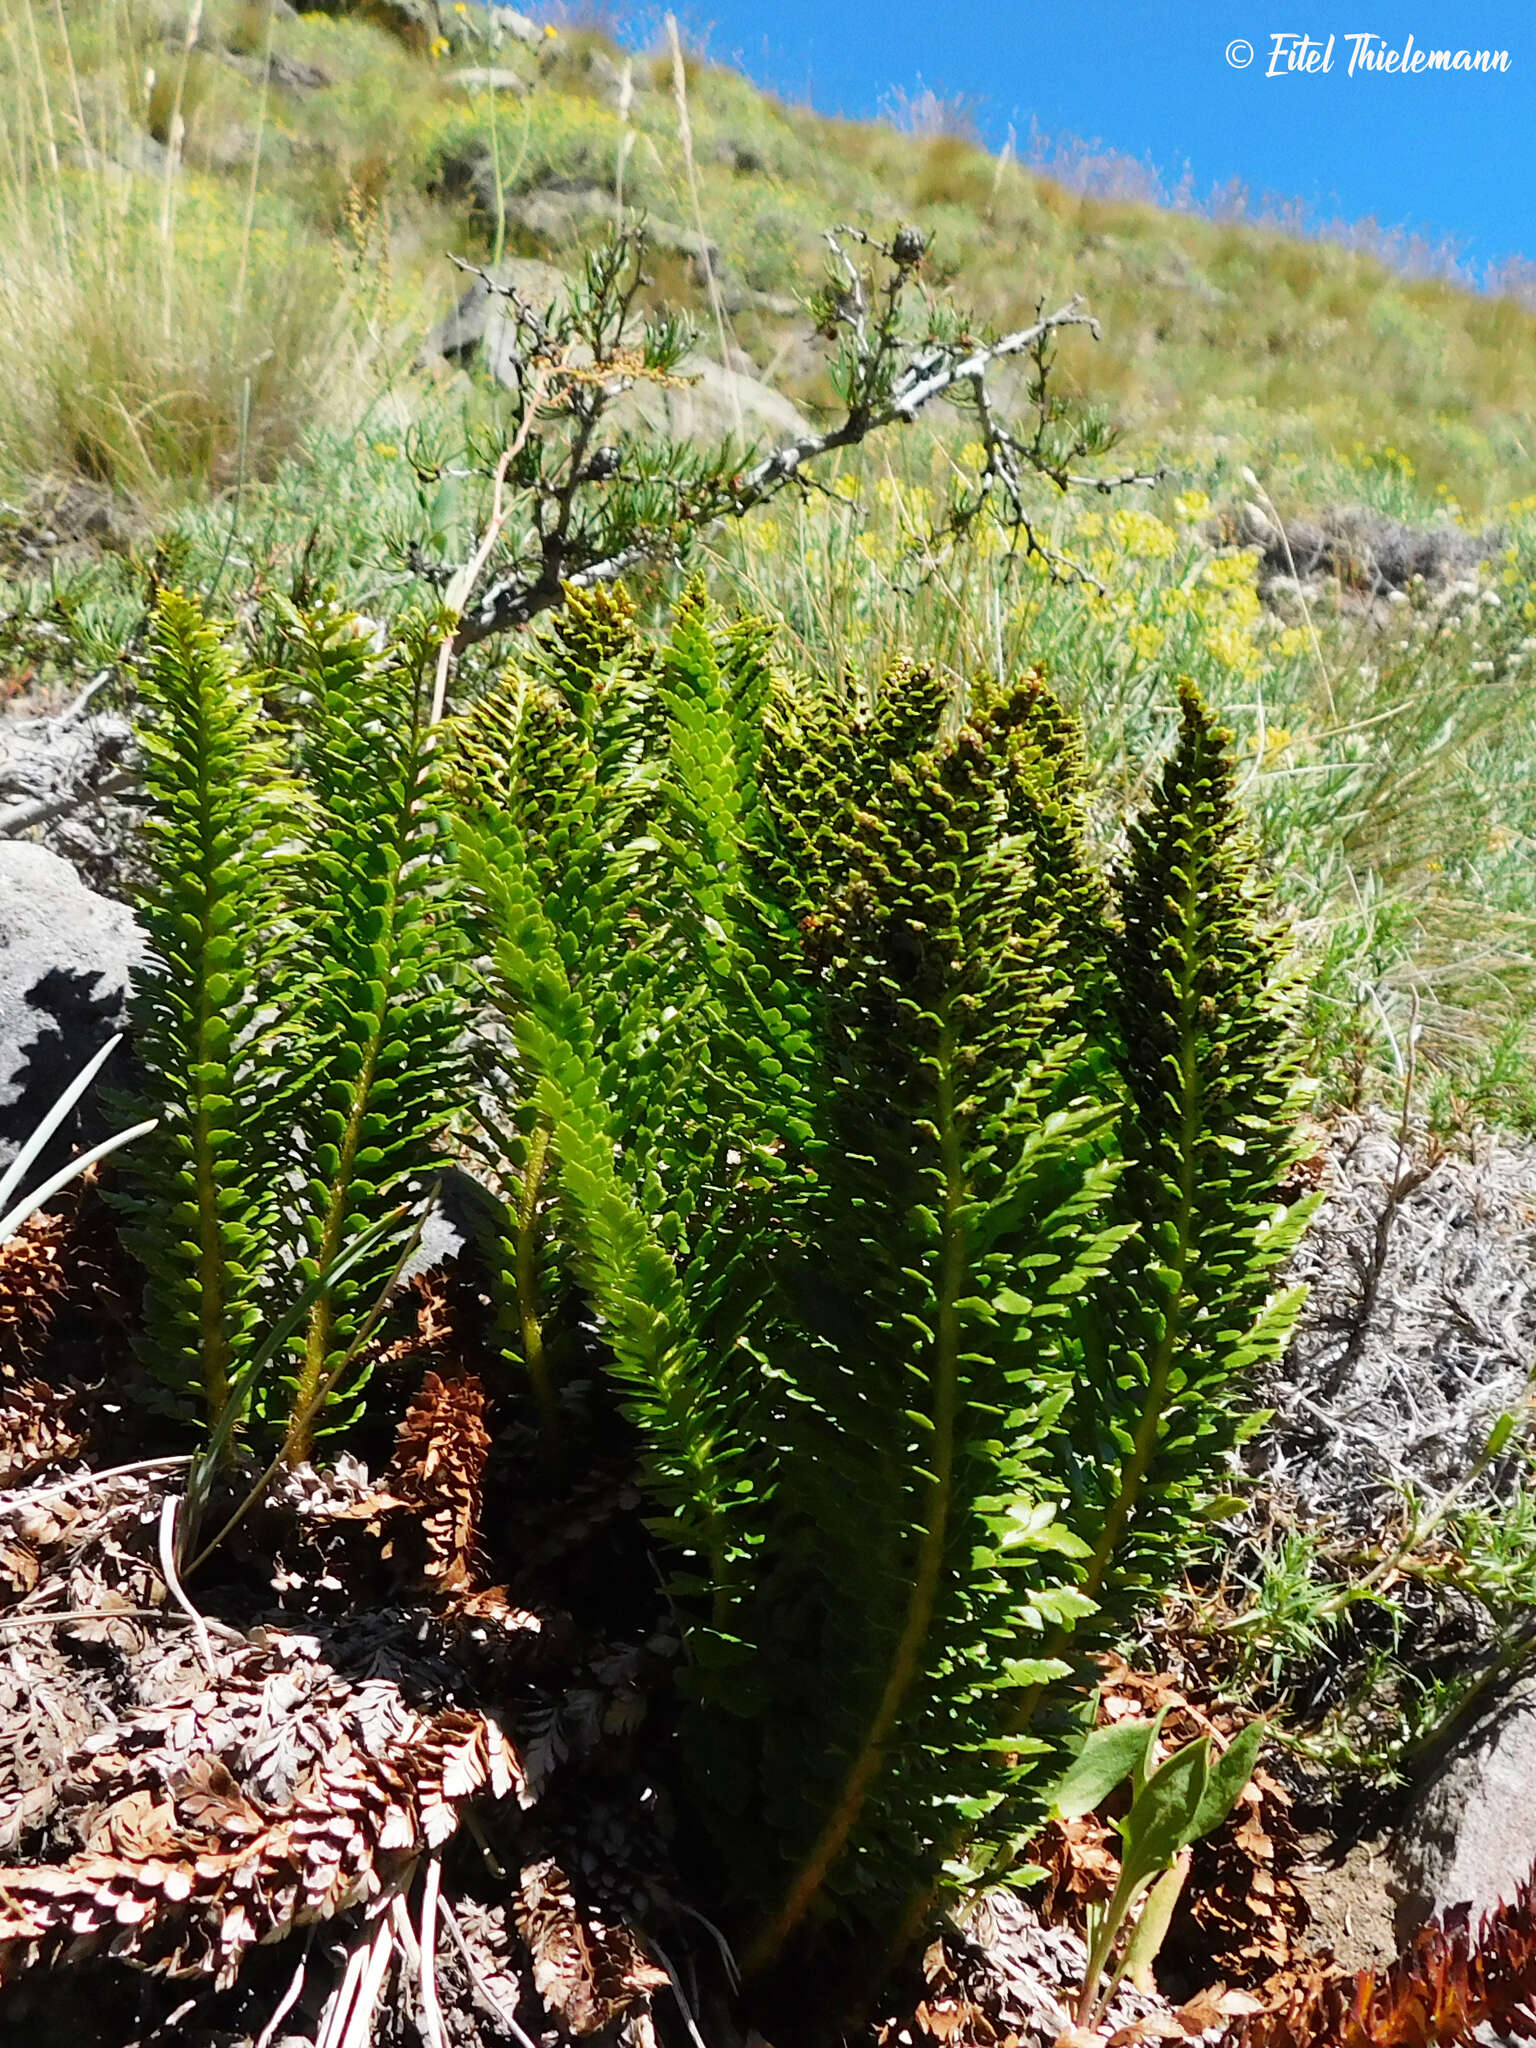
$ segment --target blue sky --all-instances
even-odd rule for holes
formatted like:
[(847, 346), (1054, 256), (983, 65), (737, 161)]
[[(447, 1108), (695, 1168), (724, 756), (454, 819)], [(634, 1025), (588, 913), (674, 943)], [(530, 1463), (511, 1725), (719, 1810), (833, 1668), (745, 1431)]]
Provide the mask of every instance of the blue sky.
[[(893, 91), (913, 95), (923, 87), (968, 101), (989, 145), (999, 148), (1010, 129), (1073, 135), (1152, 162), (1171, 186), (1187, 165), (1201, 194), (1236, 177), (1253, 193), (1303, 201), (1314, 217), (1363, 218), (1458, 241), (1478, 267), (1517, 253), (1536, 260), (1536, 0), (1459, 0), (1419, 6), (1392, 0), (1262, 0), (1260, 5), (1211, 0), (957, 0), (948, 9), (927, 0), (686, 0), (679, 11), (692, 40), (788, 98), (854, 117), (879, 113)], [(1348, 73), (1352, 35), (1373, 34), (1387, 47), (1507, 50), (1510, 68), (1500, 75)], [(1265, 76), (1276, 31), (1334, 41), (1332, 71)], [(1239, 39), (1252, 46), (1253, 62), (1242, 70), (1227, 62), (1227, 45)]]

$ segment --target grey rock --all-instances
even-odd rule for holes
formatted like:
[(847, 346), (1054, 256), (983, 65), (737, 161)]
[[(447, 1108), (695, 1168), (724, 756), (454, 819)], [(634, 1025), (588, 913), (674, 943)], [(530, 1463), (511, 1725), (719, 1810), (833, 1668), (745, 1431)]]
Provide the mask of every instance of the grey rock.
[(254, 82), (260, 83), (264, 72), (267, 81), (279, 89), (301, 96), (332, 86), (335, 80), (322, 67), (275, 51), (264, 66), (261, 57), (223, 49), (220, 54), (225, 62)]
[[(144, 937), (129, 907), (93, 893), (61, 857), (40, 844), (0, 840), (0, 1161), (9, 1161), (78, 1070), (123, 1023), (131, 969), (143, 958)], [(87, 1100), (36, 1169), (36, 1179), (68, 1157), (71, 1149), (105, 1134), (98, 1105)]]
[(1536, 1681), (1530, 1678), (1512, 1687), (1489, 1713), (1456, 1747), (1416, 1798), (1390, 1849), (1399, 1900), (1398, 1933), (1404, 1943), (1431, 1915), (1470, 1905), (1474, 1921), (1496, 1904), (1510, 1900), (1536, 1862)]
[[(570, 244), (592, 225), (607, 225), (614, 217), (615, 205), (612, 193), (598, 184), (552, 182), (525, 192), (505, 193), (503, 201), (508, 221), (538, 241), (557, 246)], [(484, 173), (476, 180), (476, 206), (489, 216), (496, 207), (493, 171), (488, 182)]]
[(163, 179), (171, 162), (170, 153), (163, 144), (147, 133), (134, 129), (125, 129), (114, 137), (108, 150), (103, 150), (90, 143), (75, 144), (69, 152), (70, 160), (95, 174), (125, 185), (139, 177)]
[(373, 0), (365, 7), (356, 0), (307, 0), (306, 10), (336, 16), (365, 13), (398, 35), (418, 44), (443, 32), (445, 7), (440, 7), (437, 0)]
[[(445, 161), (440, 174), (441, 188), (449, 195), (468, 195), (474, 215), (488, 223), (496, 218), (499, 206), (508, 227), (553, 249), (567, 249), (591, 231), (610, 227), (615, 221), (615, 199), (611, 188), (588, 177), (549, 178), (528, 189), (498, 191), (496, 166), (490, 148), (479, 144)], [(646, 245), (653, 252), (678, 255), (687, 260), (701, 280), (725, 276), (719, 246), (695, 228), (662, 218), (648, 217), (645, 223)]]
[(457, 69), (448, 74), (448, 83), (470, 94), (494, 93), (525, 94), (530, 90), (530, 84), (521, 74), (507, 67), (487, 66), (469, 66)]
[(503, 34), (531, 46), (539, 44), (543, 39), (541, 30), (531, 19), (511, 7), (494, 5), (487, 9), (493, 26)]
[(690, 380), (681, 389), (639, 382), (617, 402), (609, 417), (616, 426), (678, 441), (710, 444), (728, 439), (755, 444), (776, 443), (794, 438), (806, 430), (805, 418), (788, 398), (751, 375), (707, 358), (690, 357), (680, 365), (677, 374)]
[(585, 52), (583, 66), (587, 85), (595, 97), (617, 112), (627, 99), (632, 99), (639, 86), (633, 63), (627, 61), (622, 67), (600, 49), (590, 48)]
[(93, 706), (112, 673), (104, 670), (70, 706), (53, 716), (0, 716), (0, 842), (34, 836), (74, 864), (90, 884), (116, 894), (121, 885), (135, 822), (131, 804), (137, 783), (131, 725), (121, 713), (96, 711)]
[(542, 312), (565, 298), (572, 282), (564, 271), (535, 259), (511, 259), (475, 278), (451, 312), (434, 327), (423, 343), (422, 356), (442, 358), (465, 365), (481, 356), (491, 375), (501, 382), (512, 382), (508, 361), (514, 330), (509, 302), (501, 293), (511, 288), (525, 304)]
[(1469, 575), (1501, 542), (1495, 533), (1473, 534), (1447, 521), (1414, 526), (1358, 505), (1332, 505), (1312, 516), (1290, 519), (1282, 529), (1271, 512), (1247, 501), (1216, 517), (1208, 536), (1219, 543), (1255, 546), (1260, 552), (1260, 583), (1265, 587), (1278, 580), (1306, 583), (1333, 577), (1356, 602), (1382, 597), (1420, 581), (1433, 589)]

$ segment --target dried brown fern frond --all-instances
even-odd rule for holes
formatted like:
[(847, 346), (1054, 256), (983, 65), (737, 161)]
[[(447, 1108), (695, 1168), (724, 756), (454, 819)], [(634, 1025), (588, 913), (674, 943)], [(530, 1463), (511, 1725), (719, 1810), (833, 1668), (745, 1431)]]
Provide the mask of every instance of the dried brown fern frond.
[[(487, 1402), (481, 1379), (467, 1372), (451, 1379), (430, 1370), (400, 1426), (393, 1460), (384, 1481), (385, 1490), (411, 1514), (411, 1533), (424, 1550), (419, 1569), (426, 1586), (445, 1595), (468, 1592), (475, 1580), (474, 1560), (482, 1502), (482, 1482), (491, 1439), (485, 1421)], [(392, 1532), (390, 1550), (399, 1550), (399, 1535)]]
[(68, 1806), (78, 1850), (65, 1861), (0, 1869), (0, 1983), (32, 1965), (70, 1961), (101, 1948), (138, 1967), (175, 1976), (210, 1976), (228, 1986), (250, 1946), (375, 1899), (405, 1864), (440, 1847), (457, 1830), (464, 1805), (482, 1794), (498, 1799), (523, 1789), (521, 1761), (490, 1716), (451, 1707), (430, 1716), (410, 1707), (396, 1684), (376, 1679), (357, 1684), (328, 1673), (301, 1654), (305, 1639), (274, 1637), (221, 1658), (216, 1689), (199, 1689), (102, 1730), (69, 1760)]
[(82, 1454), (91, 1433), (81, 1414), (81, 1391), (75, 1387), (56, 1388), (43, 1381), (29, 1378), (0, 1388), (0, 1488), (20, 1486), (50, 1467), (72, 1462)]
[(1419, 1932), (1407, 1953), (1385, 1973), (1362, 1971), (1352, 1978), (1337, 1972), (1313, 1972), (1293, 1983), (1283, 2002), (1239, 2023), (1224, 2036), (1219, 2048), (1460, 2048), (1484, 2037), (1484, 2028), (1504, 2039), (1536, 2040), (1536, 1874), (1535, 1870), (1510, 1901), (1491, 1909), (1474, 1932), (1464, 1907)]
[(64, 1258), (73, 1232), (69, 1214), (45, 1212), (33, 1215), (0, 1249), (0, 1373), (8, 1379), (32, 1370), (45, 1347), (61, 1300), (67, 1291), (68, 1271)]
[(630, 1928), (578, 1899), (570, 1881), (557, 1861), (547, 1858), (523, 1868), (513, 1918), (531, 1954), (535, 1986), (546, 2007), (573, 2035), (582, 2036), (602, 2032), (650, 1994), (669, 1985), (668, 1973), (651, 1961)]

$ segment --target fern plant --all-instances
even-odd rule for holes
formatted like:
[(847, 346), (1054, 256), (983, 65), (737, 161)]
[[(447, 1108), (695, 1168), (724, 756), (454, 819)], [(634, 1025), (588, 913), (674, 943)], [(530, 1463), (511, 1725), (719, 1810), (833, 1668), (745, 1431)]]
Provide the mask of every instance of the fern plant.
[(136, 1228), (159, 1295), (153, 1336), (174, 1377), (204, 1376), (206, 1405), (280, 1349), (282, 1288), (302, 1290), (308, 1314), (284, 1417), (289, 1456), (309, 1455), (318, 1410), (348, 1369), (362, 1307), (387, 1271), (395, 1210), (426, 1173), (443, 1122), (468, 1105), (466, 925), (500, 1018), (479, 1034), (480, 1145), (501, 1178), (492, 1286), (556, 1459), (582, 1418), (564, 1382), (563, 1337), (594, 1337), (630, 1427), (685, 1651), (675, 1796), (711, 1843), (743, 1956), (759, 1975), (792, 1967), (834, 1922), (877, 1949), (913, 1930), (943, 1887), (1006, 1874), (1040, 1809), (1080, 1653), (1181, 1570), (1207, 1490), (1242, 1431), (1244, 1372), (1279, 1347), (1296, 1303), (1274, 1281), (1307, 1213), (1281, 1204), (1298, 1089), (1278, 936), (1234, 805), (1228, 739), (1187, 689), (1177, 746), (1109, 877), (1087, 844), (1087, 774), (1074, 724), (1038, 675), (969, 706), (912, 662), (865, 691), (779, 677), (763, 626), (720, 618), (695, 586), (654, 641), (618, 592), (573, 593), (557, 627), (452, 725), (441, 789), (424, 686), (425, 626), (380, 647), (343, 611), (292, 617), (276, 692), (291, 703), (281, 745), (262, 736), (257, 691), (183, 599), (162, 605), (147, 688), (157, 869), (142, 1042), (169, 1133), (175, 1207), (142, 1206)]
[(459, 844), (514, 1050), (512, 1081), (538, 1120), (569, 1280), (596, 1313), (638, 1442), (688, 1639), (687, 1792), (717, 1839), (753, 1967), (769, 1968), (833, 1910), (888, 1934), (950, 1869), (1000, 1867), (1027, 1821), (1049, 1737), (1022, 1728), (1079, 1643), (1185, 1553), (1189, 1516), (1234, 1436), (1240, 1370), (1279, 1343), (1291, 1304), (1270, 1301), (1273, 1273), (1301, 1223), (1278, 1212), (1295, 1091), (1275, 958), (1232, 811), (1223, 739), (1190, 693), (1181, 744), (1111, 891), (1086, 853), (1082, 756), (1069, 718), (1037, 677), (955, 725), (941, 687), (917, 666), (888, 675), (870, 703), (772, 679), (759, 631), (723, 625), (695, 590), (681, 604), (666, 646), (647, 651), (615, 601), (574, 615), (540, 673), (519, 667), (465, 725), (455, 777)]
[(262, 1290), (279, 1250), (280, 1190), (273, 1170), (292, 1109), (292, 1045), (306, 991), (293, 967), (284, 851), (297, 833), (298, 789), (264, 726), (257, 683), (187, 597), (169, 590), (156, 607), (140, 692), (150, 885), (139, 905), (150, 965), (136, 979), (131, 1028), (158, 1128), (127, 1160), (123, 1193), (132, 1218), (124, 1236), (147, 1270), (143, 1345), (151, 1368), (183, 1406), (199, 1405), (210, 1423), (221, 1418), (240, 1356), (262, 1316)]
[[(302, 927), (314, 992), (296, 1052), (309, 1078), (297, 1110), (306, 1174), (295, 1217), (305, 1242), (297, 1273), (307, 1282), (335, 1263), (349, 1239), (380, 1224), (429, 1169), (435, 1137), (462, 1095), (463, 1051), (455, 988), (456, 928), (447, 910), (448, 870), (441, 858), (428, 639), (423, 620), (404, 621), (392, 645), (378, 645), (370, 624), (333, 606), (292, 619), (291, 675), (298, 688), (298, 760), (311, 796), (305, 857), (299, 868)], [(292, 1463), (312, 1456), (316, 1419), (349, 1357), (359, 1318), (389, 1273), (402, 1232), (379, 1236), (373, 1254), (317, 1298), (309, 1314), (288, 1408), (285, 1454)]]
[[(290, 1460), (310, 1456), (317, 1419), (349, 1359), (360, 1311), (378, 1295), (403, 1236), (402, 1197), (414, 1194), (431, 1160), (435, 1132), (464, 1102), (455, 926), (443, 908), (449, 870), (442, 854), (425, 671), (426, 628), (406, 622), (392, 647), (377, 647), (368, 624), (336, 607), (282, 616), (287, 667), (260, 680), (237, 663), (191, 601), (173, 592), (159, 602), (140, 692), (148, 806), (146, 860), (153, 879), (143, 910), (150, 964), (136, 995), (134, 1041), (147, 1081), (140, 1103), (163, 1119), (151, 1152), (131, 1170), (132, 1244), (149, 1276), (144, 1342), (152, 1368), (182, 1397), (195, 1393), (221, 1445), (230, 1439), (230, 1399), (284, 1435)], [(284, 1382), (274, 1347), (258, 1340), (306, 1298), (295, 1370)], [(289, 723), (267, 715), (263, 697), (294, 699)]]

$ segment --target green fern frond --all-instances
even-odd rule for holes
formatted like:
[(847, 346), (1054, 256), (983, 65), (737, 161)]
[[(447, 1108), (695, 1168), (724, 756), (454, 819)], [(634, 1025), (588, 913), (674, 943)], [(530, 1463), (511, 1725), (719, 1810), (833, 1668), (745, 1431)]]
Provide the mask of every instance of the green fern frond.
[[(298, 1268), (305, 1281), (334, 1261), (346, 1243), (417, 1193), (432, 1163), (434, 1140), (465, 1094), (456, 924), (448, 912), (444, 836), (429, 706), (428, 635), (407, 620), (388, 649), (376, 646), (369, 623), (334, 607), (295, 618), (292, 645), (301, 704), (301, 760), (313, 798), (304, 863), (305, 925), (315, 992), (298, 1055), (310, 1081), (300, 1108), (306, 1175), (299, 1213), (306, 1246)], [(309, 1316), (289, 1405), (285, 1454), (292, 1463), (311, 1457), (318, 1411), (340, 1390), (334, 1384), (363, 1313), (393, 1266), (399, 1239), (386, 1237), (341, 1285), (319, 1298)]]
[[(1034, 879), (1019, 838), (1004, 834), (1005, 756), (974, 729), (912, 758), (916, 719), (890, 719), (884, 788), (864, 775), (834, 934), (825, 935), (828, 1064), (835, 1086), (821, 1197), (810, 1205), (795, 1304), (791, 1453), (779, 1463), (777, 1551), (798, 1554), (800, 1567), (758, 1631), (786, 1696), (774, 1703), (757, 1795), (796, 1862), (751, 1951), (759, 1967), (778, 1953), (829, 1888), (887, 1920), (899, 1904), (872, 1872), (937, 1873), (955, 1810), (985, 1811), (1009, 1776), (989, 1747), (997, 1688), (1039, 1653), (1074, 1591), (1049, 1570), (1053, 1439), (1070, 1390), (1054, 1328), (1067, 1301), (1105, 1267), (1117, 1238), (1098, 1221), (1115, 1169), (1103, 1156), (1113, 1108), (1062, 1094), (1080, 1047), (1062, 1025), (1054, 921), (1031, 913)], [(828, 1267), (815, 1254), (830, 1241), (839, 1249)]]
[[(567, 786), (573, 801), (557, 823), (528, 804), (516, 767), (530, 758), (536, 772), (560, 723), (542, 718), (535, 734), (526, 690), (512, 702), (479, 714), (462, 758), (487, 763), (486, 733), (499, 732), (508, 750), (489, 770), (490, 801), (478, 801), (479, 782), (467, 783), (457, 828), (462, 860), (491, 940), (498, 996), (513, 1035), (526, 1094), (553, 1147), (561, 1213), (576, 1265), (614, 1353), (614, 1369), (642, 1438), (645, 1468), (655, 1497), (668, 1515), (667, 1534), (717, 1588), (728, 1584), (733, 1562), (729, 1509), (733, 1491), (734, 1429), (694, 1338), (673, 1255), (620, 1173), (621, 1139), (607, 1086), (614, 1068), (597, 1039), (620, 1024), (604, 974), (612, 965), (607, 922), (619, 893), (607, 868), (594, 780)], [(585, 891), (584, 910), (559, 922), (554, 909), (575, 888)], [(563, 860), (533, 842), (540, 825), (547, 825)], [(636, 1053), (658, 1065), (659, 1054)]]
[(179, 1397), (195, 1394), (209, 1422), (219, 1420), (229, 1396), (231, 1378), (261, 1313), (261, 1293), (278, 1244), (277, 1182), (271, 1168), (293, 1100), (291, 1045), (310, 993), (294, 969), (288, 854), (300, 814), (297, 792), (264, 728), (258, 688), (193, 602), (170, 590), (156, 606), (140, 693), (149, 882), (140, 904), (148, 964), (136, 976), (131, 1019), (136, 1052), (148, 1079), (141, 1107), (160, 1118), (158, 1131), (127, 1160), (124, 1177), (133, 1219), (124, 1236), (147, 1273), (144, 1344), (151, 1370)]
[(1152, 800), (1132, 825), (1116, 884), (1123, 925), (1110, 946), (1113, 1013), (1128, 1109), (1123, 1144), (1129, 1163), (1118, 1192), (1118, 1212), (1137, 1227), (1095, 1347), (1093, 1391), (1077, 1412), (1092, 1425), (1083, 1442), (1083, 1471), (1110, 1474), (1110, 1491), (1091, 1510), (1099, 1522), (1085, 1584), (1091, 1592), (1158, 1582), (1157, 1554), (1176, 1550), (1201, 1489), (1238, 1436), (1243, 1374), (1279, 1353), (1301, 1300), (1299, 1289), (1276, 1296), (1274, 1277), (1297, 1243), (1314, 1203), (1285, 1206), (1279, 1193), (1297, 1156), (1296, 1116), (1303, 1096), (1294, 1023), (1271, 900), (1235, 806), (1231, 736), (1216, 724), (1192, 684), (1181, 690), (1181, 734)]

